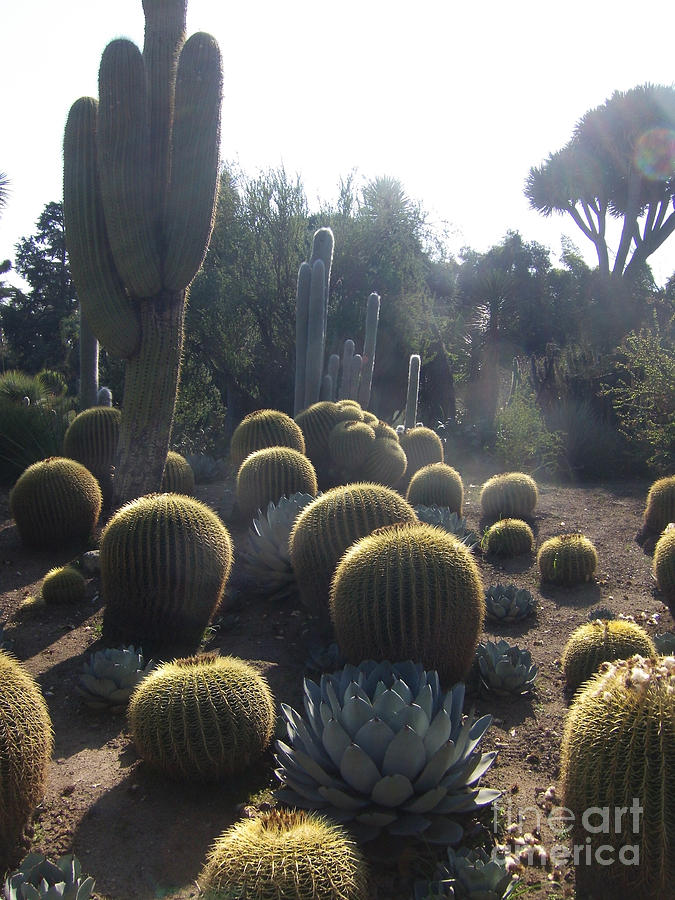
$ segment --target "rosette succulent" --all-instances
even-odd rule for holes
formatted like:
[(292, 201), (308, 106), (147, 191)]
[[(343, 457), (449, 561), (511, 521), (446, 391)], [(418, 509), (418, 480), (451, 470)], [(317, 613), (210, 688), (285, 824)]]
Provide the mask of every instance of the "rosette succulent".
[(658, 634), (654, 634), (653, 641), (658, 654), (664, 656), (671, 656), (675, 655), (675, 633), (669, 632)]
[(384, 832), (424, 839), (432, 843), (454, 843), (462, 839), (463, 828), (454, 818), (457, 814), (470, 813), (495, 801), (501, 792), (477, 786), (483, 774), (491, 767), (497, 752), (481, 753), (476, 747), (492, 721), (489, 715), (476, 720), (462, 715), (465, 687), (461, 682), (445, 693), (441, 692), (438, 674), (410, 661), (396, 663), (366, 661), (357, 666), (348, 665), (338, 672), (323, 675), (319, 683), (304, 679), (304, 716), (282, 703), (289, 742), (277, 741), (277, 776), (285, 787), (278, 792), (279, 800), (294, 807), (319, 809), (350, 828), (359, 840), (367, 841)]
[(478, 534), (467, 527), (466, 518), (457, 514), (448, 507), (414, 505), (414, 510), (419, 520), (426, 523), (443, 529), (459, 538), (469, 549), (474, 550), (482, 541)]
[(118, 649), (107, 648), (94, 653), (84, 665), (76, 689), (88, 707), (95, 709), (120, 709), (125, 708), (133, 691), (154, 666), (154, 661), (145, 662), (141, 651), (131, 646)]
[(3, 900), (90, 900), (95, 884), (94, 878), (81, 876), (81, 865), (75, 856), (71, 854), (60, 857), (55, 864), (39, 853), (30, 853), (24, 859), (17, 870), (8, 876), (3, 887)]
[(505, 623), (510, 623), (520, 621), (533, 613), (536, 607), (536, 601), (530, 592), (525, 589), (520, 589), (514, 584), (503, 585), (499, 583), (488, 588), (485, 595), (486, 613), (492, 619)]
[(539, 667), (532, 664), (531, 655), (529, 651), (510, 644), (504, 640), (493, 642), (488, 640), (477, 647), (477, 658), (483, 687), (489, 692), (501, 695), (523, 695), (532, 692)]
[(248, 533), (248, 542), (241, 552), (245, 571), (255, 585), (257, 591), (268, 596), (274, 596), (280, 599), (292, 593), (296, 588), (296, 580), (290, 558), (289, 545), (290, 532), (300, 511), (315, 498), (309, 493), (296, 492), (289, 497), (282, 496), (277, 503), (270, 502), (265, 512), (260, 512), (253, 520)]
[(447, 849), (447, 862), (440, 865), (436, 874), (441, 884), (451, 884), (454, 891), (454, 897), (458, 900), (504, 900), (511, 895), (516, 883), (511, 873), (506, 871), (505, 860), (493, 854), (489, 855), (481, 848), (470, 849), (462, 847), (456, 851), (451, 848)]

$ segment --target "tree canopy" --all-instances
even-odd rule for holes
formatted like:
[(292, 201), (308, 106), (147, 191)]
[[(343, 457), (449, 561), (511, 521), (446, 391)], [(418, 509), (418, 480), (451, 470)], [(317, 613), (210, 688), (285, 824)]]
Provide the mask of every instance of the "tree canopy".
[[(542, 165), (531, 168), (526, 182), (525, 193), (532, 207), (547, 216), (555, 212), (567, 213), (596, 248), (600, 273), (630, 279), (638, 276), (646, 261), (675, 231), (675, 210), (670, 210), (675, 193), (675, 87), (645, 84), (624, 92), (617, 91), (603, 104), (585, 113), (577, 124), (571, 139), (562, 149), (551, 154)], [(611, 261), (607, 233), (608, 216), (621, 220), (621, 233), (614, 257)]]

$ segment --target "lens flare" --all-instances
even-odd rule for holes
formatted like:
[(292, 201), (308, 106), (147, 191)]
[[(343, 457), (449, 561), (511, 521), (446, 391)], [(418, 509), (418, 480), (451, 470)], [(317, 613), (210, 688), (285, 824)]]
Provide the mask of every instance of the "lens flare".
[(637, 140), (634, 153), (635, 163), (637, 167), (645, 177), (651, 180), (667, 180), (675, 175), (675, 130), (660, 127), (650, 129), (642, 134)]

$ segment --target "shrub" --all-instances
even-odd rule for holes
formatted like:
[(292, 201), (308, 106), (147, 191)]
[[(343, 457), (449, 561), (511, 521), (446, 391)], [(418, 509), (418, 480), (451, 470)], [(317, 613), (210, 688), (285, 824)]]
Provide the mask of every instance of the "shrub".
[(495, 420), (496, 431), (495, 452), (504, 465), (529, 471), (544, 470), (555, 470), (561, 444), (561, 434), (550, 430), (538, 405), (534, 394), (528, 386), (522, 385), (514, 393), (507, 404), (497, 412)]

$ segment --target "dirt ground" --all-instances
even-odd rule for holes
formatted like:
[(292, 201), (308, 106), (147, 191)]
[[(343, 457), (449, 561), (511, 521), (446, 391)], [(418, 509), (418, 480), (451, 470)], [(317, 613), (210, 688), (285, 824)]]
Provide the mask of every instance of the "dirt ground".
[[(55, 748), (46, 795), (28, 834), (31, 848), (53, 857), (74, 851), (86, 873), (96, 877), (96, 898), (115, 900), (185, 899), (199, 897), (197, 880), (207, 849), (218, 834), (258, 802), (269, 802), (274, 784), (272, 749), (242, 780), (213, 786), (171, 782), (149, 771), (136, 753), (122, 716), (94, 712), (84, 707), (74, 687), (88, 653), (100, 648), (101, 603), (96, 576), (88, 580), (88, 600), (79, 607), (48, 608), (26, 617), (17, 612), (24, 598), (35, 595), (47, 570), (72, 558), (73, 551), (41, 553), (25, 551), (9, 515), (6, 490), (0, 494), (0, 616), (13, 653), (38, 680), (47, 699), (54, 726)], [(487, 621), (483, 639), (501, 637), (528, 649), (539, 668), (536, 692), (530, 699), (508, 700), (487, 698), (469, 685), (466, 710), (495, 717), (481, 744), (483, 751), (496, 748), (500, 753), (482, 783), (504, 791), (494, 815), (484, 816), (483, 831), (533, 833), (547, 852), (561, 840), (546, 824), (545, 792), (558, 786), (560, 740), (568, 702), (558, 660), (571, 630), (588, 620), (589, 611), (602, 605), (636, 620), (651, 634), (673, 630), (673, 621), (654, 584), (649, 551), (636, 542), (649, 484), (642, 481), (577, 486), (542, 483), (533, 529), (538, 545), (551, 535), (579, 530), (593, 541), (600, 559), (595, 582), (572, 590), (541, 586), (534, 555), (500, 563), (477, 556), (485, 587), (501, 582), (528, 588), (538, 601), (536, 614), (519, 625), (498, 627)], [(236, 562), (223, 607), (224, 619), (207, 648), (250, 660), (267, 678), (276, 700), (301, 708), (302, 676), (313, 629), (298, 602), (254, 599), (245, 588)], [(373, 867), (373, 900), (408, 900), (425, 855), (416, 850), (393, 855), (365, 846)], [(521, 869), (522, 895), (533, 899), (575, 897), (574, 868), (533, 865)], [(479, 531), (480, 510), (477, 502), (481, 483), (495, 468), (457, 464), (465, 485), (465, 513), (470, 527)], [(198, 486), (196, 495), (227, 519), (232, 494), (224, 484)], [(245, 538), (245, 529), (232, 529), (236, 548)]]

